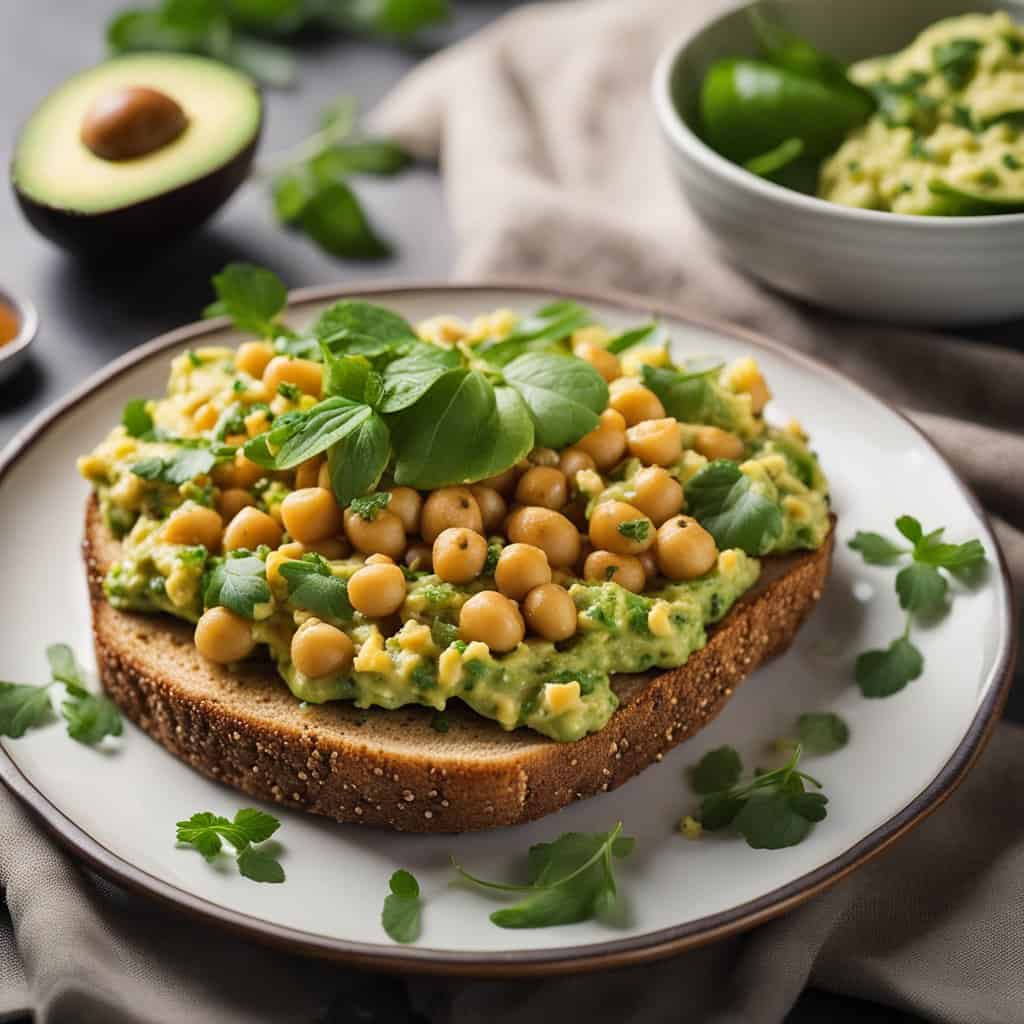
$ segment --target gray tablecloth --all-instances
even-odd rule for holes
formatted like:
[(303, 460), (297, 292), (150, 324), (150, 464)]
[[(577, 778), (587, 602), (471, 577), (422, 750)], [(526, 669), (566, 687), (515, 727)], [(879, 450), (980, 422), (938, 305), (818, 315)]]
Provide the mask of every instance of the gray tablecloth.
[[(747, 935), (658, 964), (584, 977), (521, 982), (393, 981), (358, 979), (341, 968), (276, 954), (115, 891), (67, 861), (5, 791), (0, 792), (0, 877), (11, 918), (0, 917), (0, 1019), (31, 1007), (40, 1022), (360, 1020), (354, 1007), (382, 1000), (400, 1015), (408, 1006), (435, 1022), (508, 1024), (561, 1018), (659, 1023), (680, 1020), (769, 1022), (781, 1020), (806, 984), (905, 1008), (934, 1021), (1024, 1022), (1024, 730), (1003, 725), (963, 787), (915, 832), (830, 892)], [(664, 40), (716, 6), (706, 0), (605, 0), (524, 9), (414, 71), (376, 114), (376, 124), (443, 168), (464, 277), (514, 272), (642, 292), (753, 327), (832, 363), (907, 409), (950, 457), (990, 510), (1019, 586), (1024, 578), (1024, 355), (925, 332), (841, 320), (789, 304), (718, 263), (668, 181), (647, 101), (649, 70)]]

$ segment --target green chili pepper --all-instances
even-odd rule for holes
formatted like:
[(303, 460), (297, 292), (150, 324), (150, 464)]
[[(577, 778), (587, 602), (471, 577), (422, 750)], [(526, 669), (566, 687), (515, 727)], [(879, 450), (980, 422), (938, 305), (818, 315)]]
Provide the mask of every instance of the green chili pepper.
[(710, 68), (702, 84), (700, 106), (703, 137), (717, 152), (740, 164), (769, 153), (793, 138), (803, 142), (803, 156), (810, 160), (819, 160), (836, 149), (850, 131), (866, 121), (875, 108), (872, 99), (856, 87), (838, 87), (763, 61), (739, 58), (721, 60)]

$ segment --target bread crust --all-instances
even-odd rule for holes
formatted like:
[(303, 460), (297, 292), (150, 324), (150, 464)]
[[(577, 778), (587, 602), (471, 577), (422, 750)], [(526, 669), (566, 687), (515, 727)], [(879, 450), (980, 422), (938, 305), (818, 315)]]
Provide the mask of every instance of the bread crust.
[(103, 525), (94, 496), (87, 506), (83, 550), (88, 576), (97, 662), (102, 686), (128, 717), (175, 755), (209, 777), (251, 795), (343, 821), (417, 832), (462, 832), (517, 824), (537, 819), (575, 801), (621, 785), (702, 728), (719, 713), (736, 688), (761, 663), (785, 650), (821, 595), (830, 567), (835, 528), (819, 550), (766, 560), (762, 579), (711, 632), (708, 643), (677, 669), (638, 676), (618, 676), (612, 681), (621, 703), (605, 729), (572, 743), (559, 743), (524, 729), (509, 733), (453, 700), (445, 712), (450, 728), (444, 735), (431, 728), (432, 710), (418, 707), (362, 710), (344, 702), (304, 707), (290, 694), (269, 662), (248, 664), (235, 672), (201, 659), (192, 642), (192, 626), (172, 618), (114, 610), (103, 594), (102, 580), (120, 547)]

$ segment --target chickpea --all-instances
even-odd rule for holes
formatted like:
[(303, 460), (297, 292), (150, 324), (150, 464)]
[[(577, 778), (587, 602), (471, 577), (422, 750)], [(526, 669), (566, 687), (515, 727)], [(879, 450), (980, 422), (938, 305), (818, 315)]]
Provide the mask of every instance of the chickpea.
[(524, 618), (531, 631), (547, 640), (555, 642), (566, 640), (575, 634), (577, 627), (577, 611), (575, 603), (566, 589), (554, 583), (547, 583), (536, 587), (527, 594), (522, 607)]
[(267, 366), (274, 357), (274, 349), (270, 343), (262, 341), (251, 341), (241, 344), (236, 352), (235, 361), (236, 369), (256, 379), (261, 379)]
[(527, 593), (535, 588), (551, 581), (552, 573), (545, 552), (539, 548), (526, 543), (514, 543), (502, 548), (495, 570), (495, 581), (499, 591), (506, 596), (514, 600), (521, 600)]
[(514, 490), (521, 472), (515, 465), (500, 474), (480, 481), (480, 485), (495, 490), (502, 496), (507, 498)]
[(356, 550), (363, 554), (383, 553), (393, 558), (400, 558), (406, 546), (405, 532), (400, 519), (395, 514), (388, 511), (378, 511), (373, 520), (366, 520), (348, 508), (344, 514), (344, 525), (346, 536)]
[(254, 498), (249, 491), (239, 488), (229, 488), (222, 491), (217, 500), (217, 508), (223, 520), (229, 522), (244, 508), (255, 504)]
[(684, 505), (684, 497), (682, 485), (661, 466), (648, 466), (637, 472), (632, 482), (633, 495), (630, 502), (651, 519), (655, 526), (659, 526), (666, 520), (680, 511)]
[(276, 395), (280, 384), (285, 383), (295, 384), (306, 394), (317, 397), (321, 394), (323, 369), (321, 364), (310, 360), (279, 355), (274, 357), (267, 365), (262, 376), (262, 381), (272, 395)]
[(618, 390), (610, 399), (609, 406), (622, 414), (629, 428), (645, 420), (657, 420), (665, 417), (666, 413), (663, 404), (653, 391), (638, 383), (635, 386)]
[(655, 538), (654, 526), (650, 519), (635, 506), (621, 501), (606, 501), (597, 505), (590, 518), (589, 537), (596, 549), (602, 549), (618, 554), (638, 554), (651, 546)]
[(244, 659), (251, 653), (255, 646), (250, 623), (245, 619), (224, 607), (218, 606), (209, 609), (201, 616), (195, 628), (194, 639), (196, 648), (203, 657), (220, 664), (226, 664)]
[[(322, 486), (319, 482), (322, 467), (326, 466), (326, 461), (317, 456), (300, 464), (296, 469), (294, 485), (296, 490)], [(325, 488), (330, 489), (329, 481)]]
[(333, 625), (314, 619), (309, 619), (293, 634), (290, 651), (292, 662), (297, 670), (305, 676), (312, 678), (318, 678), (345, 671), (350, 667), (353, 659), (353, 643), (347, 634)]
[(526, 460), (529, 466), (536, 467), (554, 467), (558, 465), (559, 461), (559, 453), (551, 448), (539, 447), (532, 450), (528, 455)]
[(242, 450), (238, 450), (232, 461), (218, 464), (211, 472), (212, 479), (222, 488), (234, 488), (243, 489), (250, 488), (260, 479), (267, 475), (267, 470), (247, 458)]
[(483, 522), (480, 509), (470, 490), (465, 487), (445, 487), (432, 492), (424, 503), (421, 516), (420, 531), (424, 541), (431, 544), (444, 529), (455, 526), (464, 527), (481, 533), (483, 529)]
[(564, 474), (558, 468), (537, 466), (532, 468), (522, 475), (518, 483), (515, 496), (517, 501), (523, 505), (539, 506), (557, 510), (566, 504), (568, 496), (567, 482)]
[(496, 489), (478, 484), (470, 487), (471, 492), (479, 507), (482, 519), (483, 529), (486, 534), (491, 534), (499, 531), (507, 514), (507, 503), (502, 495)]
[(467, 583), (478, 576), (482, 570), (487, 557), (487, 542), (481, 534), (463, 527), (452, 527), (445, 530), (435, 539), (432, 550), (432, 562), (435, 573), (446, 582), (461, 584)]
[(266, 558), (265, 569), (267, 579), (272, 585), (283, 583), (279, 570), (282, 564), (287, 561), (300, 559), (306, 548), (298, 542), (290, 542), (279, 547), (276, 551), (272, 551)]
[(376, 553), (366, 557), (364, 561), (364, 565), (391, 564), (395, 564), (394, 559), (387, 555), (382, 553)]
[(391, 497), (386, 507), (388, 511), (397, 516), (401, 521), (406, 534), (414, 535), (419, 533), (420, 517), (423, 501), (418, 491), (406, 486), (397, 486), (389, 489)]
[(645, 420), (629, 428), (626, 433), (630, 453), (645, 463), (666, 466), (678, 462), (682, 453), (682, 435), (679, 422), (670, 416), (663, 419)]
[(324, 558), (330, 560), (339, 560), (348, 556), (350, 549), (344, 539), (339, 536), (333, 536), (305, 545), (308, 550), (318, 553)]
[(285, 528), (294, 539), (304, 543), (313, 543), (338, 533), (342, 526), (342, 514), (331, 491), (317, 486), (291, 492), (282, 501), (280, 511)]
[(694, 449), (702, 455), (711, 460), (719, 459), (740, 460), (744, 453), (744, 445), (742, 440), (734, 433), (712, 426), (701, 426), (696, 430), (693, 445)]
[(718, 551), (713, 537), (694, 518), (680, 515), (665, 522), (658, 530), (657, 559), (660, 572), (671, 580), (685, 580), (694, 579), (707, 573), (716, 562)]
[(483, 641), (491, 650), (501, 653), (515, 649), (525, 636), (525, 625), (517, 604), (497, 591), (483, 591), (468, 599), (461, 608), (459, 622), (459, 636), (465, 642)]
[(564, 449), (559, 460), (559, 467), (565, 476), (571, 488), (576, 488), (576, 474), (583, 470), (596, 470), (596, 464), (591, 455), (579, 448), (574, 446)]
[(273, 549), (278, 547), (281, 542), (282, 530), (279, 524), (268, 514), (253, 507), (246, 507), (239, 511), (230, 521), (224, 531), (223, 546), (226, 551), (246, 548), (253, 550), (261, 545), (265, 545)]
[(618, 554), (603, 550), (595, 550), (587, 557), (583, 571), (584, 580), (602, 582), (613, 582), (634, 593), (642, 593), (646, 583), (646, 574), (640, 559), (634, 556)]
[(409, 545), (403, 559), (406, 566), (413, 571), (432, 571), (432, 550), (431, 546), (421, 543)]
[(348, 581), (348, 595), (353, 608), (372, 619), (391, 615), (398, 611), (405, 599), (406, 593), (406, 582), (402, 570), (395, 564), (374, 564), (364, 566), (356, 571)]
[(223, 530), (223, 520), (215, 510), (190, 502), (186, 502), (170, 514), (163, 527), (162, 533), (164, 541), (171, 544), (202, 545), (212, 552), (220, 543)]
[(600, 415), (598, 427), (576, 442), (576, 447), (590, 455), (599, 470), (607, 470), (616, 464), (623, 456), (626, 450), (626, 423), (621, 413), (614, 409), (607, 409)]
[(608, 383), (621, 375), (621, 367), (618, 358), (605, 348), (593, 342), (580, 342), (574, 348), (574, 354), (579, 358), (589, 363)]
[(507, 522), (507, 535), (510, 540), (517, 543), (531, 544), (544, 552), (552, 568), (570, 567), (578, 560), (580, 548), (580, 535), (577, 529), (564, 515), (550, 509), (534, 506), (524, 506), (512, 513)]

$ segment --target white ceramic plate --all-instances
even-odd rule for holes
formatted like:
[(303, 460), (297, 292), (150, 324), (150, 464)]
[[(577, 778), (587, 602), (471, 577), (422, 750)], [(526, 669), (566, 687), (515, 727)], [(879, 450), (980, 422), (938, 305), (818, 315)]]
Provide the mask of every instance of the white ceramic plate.
[[(1013, 653), (1010, 588), (989, 525), (961, 483), (931, 445), (901, 416), (835, 372), (740, 330), (697, 322), (634, 298), (579, 295), (612, 328), (660, 314), (682, 353), (756, 354), (777, 396), (769, 412), (773, 418), (795, 416), (806, 425), (832, 483), (840, 540), (827, 593), (788, 654), (755, 674), (707, 729), (619, 790), (585, 801), (528, 826), (466, 836), (415, 836), (344, 826), (274, 806), (288, 879), (284, 885), (260, 885), (210, 867), (196, 853), (174, 847), (174, 822), (200, 809), (229, 814), (252, 800), (197, 775), (131, 725), (111, 752), (98, 752), (69, 741), (57, 724), (0, 747), (0, 775), (78, 855), (123, 884), (246, 932), (299, 950), (403, 970), (532, 973), (631, 962), (692, 946), (764, 920), (837, 880), (920, 820), (952, 790), (985, 742), (1008, 685)], [(220, 322), (196, 324), (153, 341), (113, 364), (15, 440), (0, 461), (0, 535), (5, 538), (5, 570), (0, 576), (0, 678), (29, 682), (46, 679), (45, 644), (66, 640), (86, 659), (91, 649), (86, 587), (78, 549), (87, 488), (74, 471), (74, 458), (104, 436), (129, 398), (163, 393), (170, 355), (190, 345), (238, 341), (234, 332)], [(837, 710), (852, 726), (847, 748), (807, 764), (830, 798), (828, 818), (798, 847), (776, 852), (754, 852), (739, 839), (720, 835), (689, 843), (674, 831), (680, 816), (694, 807), (683, 770), (713, 746), (731, 742), (751, 766), (764, 757), (764, 744), (791, 732), (798, 713)], [(844, 543), (857, 528), (887, 530), (900, 513), (914, 514), (928, 526), (945, 525), (953, 539), (980, 538), (994, 565), (987, 586), (959, 595), (942, 626), (914, 634), (926, 657), (926, 674), (900, 694), (883, 701), (865, 700), (851, 681), (855, 653), (886, 644), (900, 628), (892, 570), (866, 568)], [(620, 868), (627, 909), (619, 926), (593, 922), (540, 930), (501, 930), (487, 920), (494, 905), (484, 894), (448, 887), (450, 853), (480, 875), (513, 880), (528, 846), (570, 830), (605, 831), (619, 819), (638, 841), (635, 854)], [(552, 297), (541, 286), (399, 287), (361, 292), (415, 320), (440, 312), (471, 316), (503, 305), (528, 312)], [(414, 947), (391, 944), (378, 922), (389, 876), (399, 865), (416, 872), (426, 898), (423, 935)], [(301, 324), (343, 291), (319, 289), (295, 294), (290, 319)]]

